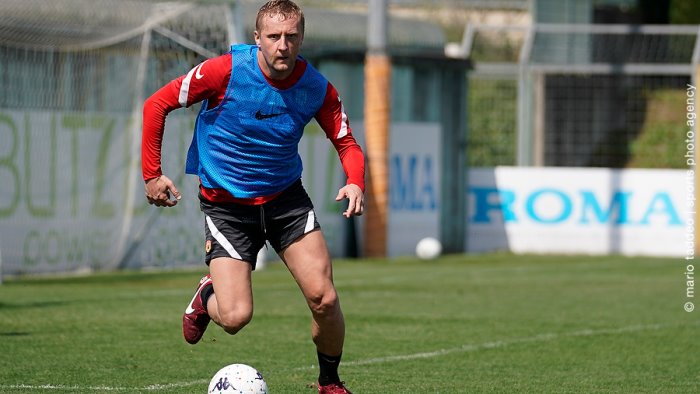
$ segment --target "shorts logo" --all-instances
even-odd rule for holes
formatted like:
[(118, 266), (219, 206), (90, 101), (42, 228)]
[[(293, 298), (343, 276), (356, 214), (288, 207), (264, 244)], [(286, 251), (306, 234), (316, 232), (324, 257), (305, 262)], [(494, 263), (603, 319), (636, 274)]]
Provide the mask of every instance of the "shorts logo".
[(206, 240), (205, 247), (205, 253), (209, 254), (212, 248), (212, 241), (210, 240)]

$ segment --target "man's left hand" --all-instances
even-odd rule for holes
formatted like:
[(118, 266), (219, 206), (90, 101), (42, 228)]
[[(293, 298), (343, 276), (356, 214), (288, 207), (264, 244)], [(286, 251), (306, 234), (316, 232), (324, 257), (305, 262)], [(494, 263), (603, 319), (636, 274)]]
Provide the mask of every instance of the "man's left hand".
[(338, 194), (335, 199), (336, 201), (340, 201), (347, 197), (349, 201), (347, 210), (343, 212), (343, 216), (349, 218), (352, 216), (359, 216), (363, 214), (364, 208), (364, 195), (360, 187), (354, 184), (348, 184), (343, 187), (339, 190)]

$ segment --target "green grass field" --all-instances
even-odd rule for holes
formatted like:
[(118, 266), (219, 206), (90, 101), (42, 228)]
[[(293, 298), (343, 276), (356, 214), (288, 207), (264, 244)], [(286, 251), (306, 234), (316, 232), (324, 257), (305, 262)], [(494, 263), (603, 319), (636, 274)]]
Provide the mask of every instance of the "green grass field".
[[(414, 260), (336, 261), (335, 276), (346, 318), (347, 334), (341, 376), (356, 393), (700, 393), (700, 311), (684, 312), (683, 305), (686, 300), (685, 263), (682, 259), (591, 257), (519, 256), (491, 254), (476, 256), (449, 256), (428, 263)], [(127, 272), (86, 277), (8, 280), (0, 286), (0, 393), (206, 393), (209, 378), (226, 363), (247, 363), (262, 371), (272, 393), (315, 393), (309, 386), (316, 378), (315, 353), (309, 337), (309, 313), (296, 285), (282, 264), (275, 264), (254, 274), (255, 315), (251, 324), (234, 337), (212, 324), (201, 343), (191, 347), (181, 338), (181, 315), (203, 270), (168, 272)]]

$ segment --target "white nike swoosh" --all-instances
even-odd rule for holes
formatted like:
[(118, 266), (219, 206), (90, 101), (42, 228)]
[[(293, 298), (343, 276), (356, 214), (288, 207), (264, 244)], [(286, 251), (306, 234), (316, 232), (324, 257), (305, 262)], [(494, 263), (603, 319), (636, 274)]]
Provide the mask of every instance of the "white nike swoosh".
[(200, 71), (203, 65), (206, 61), (202, 63), (196, 68), (195, 78), (199, 80), (200, 79), (205, 75), (201, 74), (200, 75)]
[[(192, 306), (196, 298), (200, 293), (199, 291), (196, 291), (193, 297), (187, 307), (185, 311), (185, 314), (190, 314), (194, 312), (194, 310)], [(201, 284), (200, 285), (201, 287)]]
[(190, 314), (194, 312), (194, 310), (192, 306), (196, 298), (199, 294), (197, 291), (195, 294), (188, 305), (185, 311), (185, 314)]

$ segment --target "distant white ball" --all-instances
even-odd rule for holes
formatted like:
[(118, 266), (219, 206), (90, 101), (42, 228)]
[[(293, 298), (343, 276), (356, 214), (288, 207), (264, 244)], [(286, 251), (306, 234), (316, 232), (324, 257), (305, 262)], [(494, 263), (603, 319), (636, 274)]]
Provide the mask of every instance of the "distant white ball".
[(461, 43), (450, 42), (450, 43), (445, 44), (444, 51), (445, 56), (451, 58), (466, 58), (467, 56), (463, 48)]
[(259, 251), (256, 258), (256, 270), (260, 271), (261, 270), (265, 269), (267, 265), (267, 255), (266, 248), (262, 247)]
[(254, 368), (248, 365), (242, 364), (231, 364), (220, 369), (213, 377), (210, 382), (208, 390), (208, 394), (268, 394), (268, 389), (266, 383), (260, 373)]
[(439, 240), (432, 237), (427, 237), (422, 239), (417, 243), (416, 248), (416, 255), (421, 259), (426, 260), (435, 259), (441, 254), (442, 250), (442, 246)]

